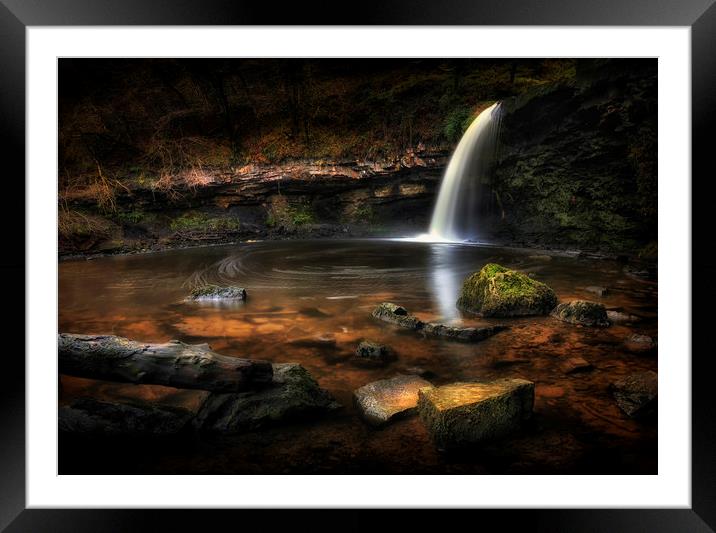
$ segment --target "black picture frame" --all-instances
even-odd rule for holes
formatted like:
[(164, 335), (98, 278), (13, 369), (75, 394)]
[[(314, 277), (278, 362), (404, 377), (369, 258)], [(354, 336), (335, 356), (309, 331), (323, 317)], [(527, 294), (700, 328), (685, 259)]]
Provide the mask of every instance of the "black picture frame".
[[(523, 527), (533, 531), (716, 531), (716, 411), (713, 407), (710, 361), (713, 355), (705, 345), (709, 304), (716, 295), (716, 284), (707, 282), (716, 272), (711, 252), (710, 221), (698, 207), (711, 201), (716, 164), (711, 153), (712, 112), (716, 103), (716, 0), (471, 0), (443, 0), (439, 2), (396, 0), (389, 2), (366, 0), (345, 7), (339, 2), (302, 2), (278, 6), (268, 3), (222, 0), (180, 0), (157, 2), (135, 0), (0, 0), (0, 152), (4, 152), (3, 163), (4, 207), (1, 211), (7, 234), (5, 240), (12, 253), (1, 254), (0, 265), (6, 280), (25, 279), (25, 234), (18, 231), (18, 220), (24, 220), (25, 210), (25, 173), (25, 31), (27, 26), (119, 25), (470, 25), (521, 25), (690, 26), (692, 42), (692, 181), (683, 185), (692, 189), (692, 243), (701, 243), (692, 247), (692, 285), (699, 288), (692, 297), (692, 322), (693, 340), (692, 357), (692, 505), (690, 509), (514, 510), (467, 511), (473, 524), (498, 521), (502, 528)], [(25, 343), (17, 333), (25, 327), (25, 313), (15, 308), (4, 321), (12, 339), (6, 346), (3, 386), (0, 390), (0, 531), (135, 531), (154, 530), (157, 518), (162, 522), (161, 530), (206, 528), (218, 514), (235, 522), (235, 512), (244, 513), (235, 526), (257, 517), (255, 511), (64, 510), (28, 510), (25, 504), (25, 364), (19, 354)], [(294, 531), (310, 524), (312, 530), (357, 530), (371, 528), (384, 520), (380, 510), (352, 511), (339, 514), (302, 511), (285, 512), (283, 519)], [(400, 519), (404, 529), (429, 526), (432, 520), (445, 520), (441, 513), (428, 515), (421, 511), (413, 511)], [(13, 302), (24, 302), (24, 287), (19, 283), (9, 283), (4, 295)], [(692, 354), (665, 354), (686, 359)]]

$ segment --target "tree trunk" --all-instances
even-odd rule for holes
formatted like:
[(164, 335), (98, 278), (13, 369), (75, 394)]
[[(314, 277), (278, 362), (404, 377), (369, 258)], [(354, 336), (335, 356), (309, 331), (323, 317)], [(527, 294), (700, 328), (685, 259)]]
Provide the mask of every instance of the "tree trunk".
[(175, 340), (162, 344), (145, 344), (114, 336), (104, 336), (60, 334), (58, 339), (59, 371), (64, 374), (95, 379), (143, 384), (157, 384), (181, 388), (198, 389), (219, 392), (238, 392), (252, 389), (271, 382), (273, 374), (272, 365), (267, 361), (251, 360), (221, 355), (211, 351), (207, 344), (189, 345)]

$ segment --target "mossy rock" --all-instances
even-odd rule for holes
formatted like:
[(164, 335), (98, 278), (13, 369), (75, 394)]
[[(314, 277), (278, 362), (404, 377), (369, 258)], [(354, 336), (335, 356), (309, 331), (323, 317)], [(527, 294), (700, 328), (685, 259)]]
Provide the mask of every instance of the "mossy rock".
[(532, 279), (523, 273), (508, 269), (497, 264), (491, 263), (486, 265), (478, 272), (472, 274), (464, 281), (460, 296), (457, 301), (457, 307), (464, 310), (480, 314), (486, 317), (505, 317), (535, 315), (546, 315), (557, 305), (557, 298), (555, 293), (548, 285)]
[(577, 300), (559, 304), (551, 313), (554, 317), (565, 322), (588, 326), (606, 327), (610, 325), (607, 315), (606, 308), (601, 304), (584, 300)]

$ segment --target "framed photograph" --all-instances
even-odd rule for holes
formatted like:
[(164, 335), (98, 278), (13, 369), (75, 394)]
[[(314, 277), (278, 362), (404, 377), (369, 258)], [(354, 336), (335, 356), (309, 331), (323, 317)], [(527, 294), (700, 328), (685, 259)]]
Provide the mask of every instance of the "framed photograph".
[[(164, 5), (1, 0), (3, 140), (9, 162), (5, 217), (17, 244), (3, 259), (9, 287), (25, 299), (24, 359), (7, 356), (12, 383), (4, 392), (0, 526), (10, 531), (147, 528), (149, 509), (351, 509), (352, 528), (368, 527), (371, 509), (472, 509), (510, 526), (549, 531), (711, 531), (716, 523), (715, 468), (707, 350), (692, 348), (692, 332), (708, 328), (694, 303), (711, 297), (710, 267), (696, 268), (711, 221), (692, 218), (693, 202), (712, 198), (695, 175), (713, 171), (707, 116), (714, 103), (716, 9), (704, 0), (649, 7), (638, 2), (545, 2), (537, 11), (518, 1), (408, 6), (372, 6), (350, 21), (310, 6), (274, 13), (268, 7), (185, 1)], [(346, 518), (311, 514), (313, 528), (344, 528)], [(198, 527), (206, 518), (177, 519), (179, 527)], [(407, 520), (424, 526), (428, 517), (412, 513)]]

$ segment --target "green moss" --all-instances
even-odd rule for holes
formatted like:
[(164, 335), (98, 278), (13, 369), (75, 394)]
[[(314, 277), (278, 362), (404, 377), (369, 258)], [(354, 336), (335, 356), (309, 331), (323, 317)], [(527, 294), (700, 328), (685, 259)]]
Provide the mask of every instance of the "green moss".
[(316, 222), (316, 216), (311, 206), (305, 203), (297, 204), (290, 204), (284, 196), (279, 195), (273, 199), (268, 208), (266, 223), (268, 227), (286, 227), (290, 228), (308, 224), (312, 224)]
[(171, 231), (236, 231), (240, 229), (240, 221), (236, 218), (212, 217), (200, 212), (187, 212), (176, 218), (171, 221), (170, 225)]
[(605, 307), (601, 304), (584, 300), (575, 300), (575, 301), (559, 304), (551, 313), (554, 317), (565, 322), (589, 326), (595, 326), (604, 327), (609, 326)]
[(522, 273), (508, 269), (498, 264), (491, 263), (486, 265), (478, 272), (471, 275), (464, 281), (460, 296), (457, 302), (458, 307), (467, 311), (479, 313), (485, 316), (516, 316), (548, 314), (558, 302), (553, 290), (545, 284), (534, 280)]

